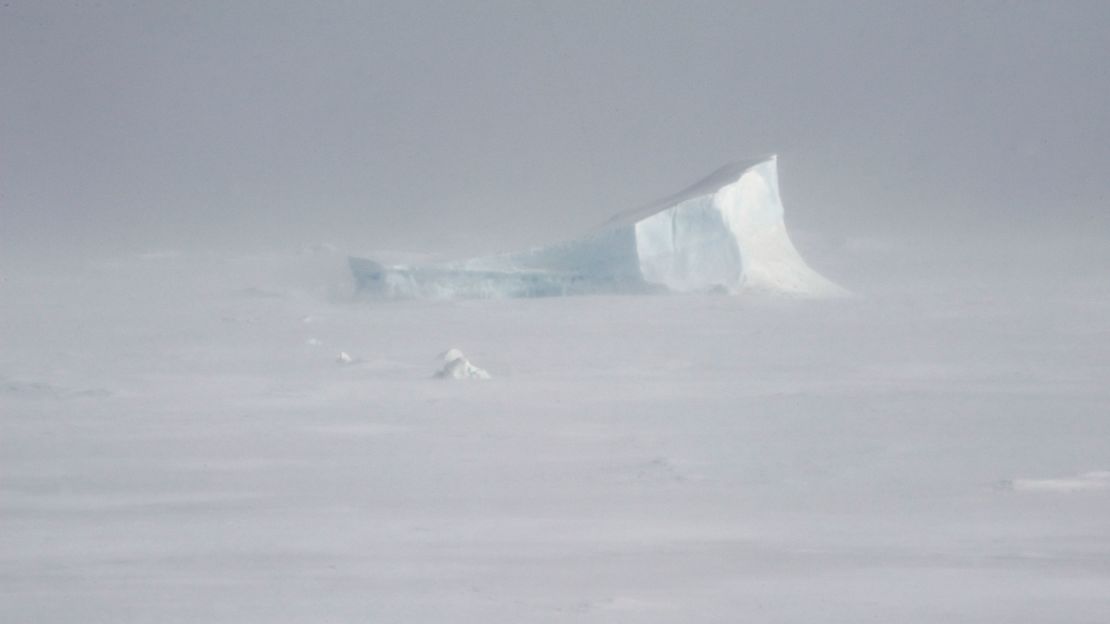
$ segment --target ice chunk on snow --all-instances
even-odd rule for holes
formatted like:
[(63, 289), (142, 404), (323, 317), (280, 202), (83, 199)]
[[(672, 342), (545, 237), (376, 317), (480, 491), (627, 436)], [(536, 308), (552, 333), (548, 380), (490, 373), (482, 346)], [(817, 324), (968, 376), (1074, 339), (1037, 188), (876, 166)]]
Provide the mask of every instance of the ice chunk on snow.
[(453, 348), (443, 353), (440, 356), (444, 363), (443, 367), (435, 373), (435, 378), (448, 379), (480, 379), (485, 380), (490, 379), (489, 373), (485, 370), (475, 366), (468, 360), (460, 350)]
[(787, 236), (777, 178), (777, 160), (773, 156), (760, 161), (731, 164), (684, 191), (643, 208), (618, 214), (597, 231), (575, 240), (522, 252), (454, 262), (426, 265), (389, 265), (363, 258), (348, 259), (360, 292), (388, 298), (528, 297), (619, 292), (735, 292), (751, 290), (807, 297), (839, 296), (848, 293), (808, 267)]
[(354, 363), (356, 361), (347, 352), (341, 351), (336, 358), (336, 362), (340, 364), (346, 365)]
[(1019, 491), (1068, 492), (1105, 489), (1110, 488), (1110, 471), (1093, 471), (1069, 477), (1041, 479), (1015, 479), (1009, 482), (1011, 489)]

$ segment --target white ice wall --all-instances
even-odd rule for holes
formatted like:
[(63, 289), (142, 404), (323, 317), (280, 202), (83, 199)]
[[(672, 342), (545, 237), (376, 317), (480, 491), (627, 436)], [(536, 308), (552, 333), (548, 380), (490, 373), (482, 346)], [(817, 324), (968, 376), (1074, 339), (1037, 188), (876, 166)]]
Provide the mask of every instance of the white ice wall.
[(818, 297), (846, 295), (847, 291), (825, 278), (809, 267), (793, 245), (786, 230), (777, 174), (777, 158), (772, 157), (748, 169), (735, 183), (723, 186), (714, 194), (713, 202), (721, 211), (727, 224), (739, 246), (743, 267), (742, 288)]
[(791, 242), (785, 228), (784, 213), (777, 182), (777, 158), (772, 157), (745, 169), (734, 180), (704, 194), (686, 199), (634, 223), (641, 272), (645, 280), (678, 292), (702, 291), (720, 287), (733, 291), (753, 289), (807, 296), (842, 295), (845, 291), (809, 268)]

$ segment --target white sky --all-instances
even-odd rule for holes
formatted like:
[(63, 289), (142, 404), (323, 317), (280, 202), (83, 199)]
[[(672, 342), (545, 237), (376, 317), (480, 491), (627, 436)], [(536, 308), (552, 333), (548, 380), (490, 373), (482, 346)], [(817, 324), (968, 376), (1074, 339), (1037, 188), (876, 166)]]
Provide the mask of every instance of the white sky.
[(0, 6), (0, 243), (7, 251), (104, 253), (172, 247), (265, 248), (325, 240), (349, 247), (429, 249), (502, 246), (571, 234), (617, 212), (678, 190), (729, 160), (778, 151), (790, 227), (834, 237), (879, 233), (940, 238), (967, 230), (1018, 233), (1048, 226), (1063, 234), (1105, 230), (1106, 174), (1110, 161), (1110, 2), (855, 3), (617, 2), (228, 3), (58, 2), (6, 0)]

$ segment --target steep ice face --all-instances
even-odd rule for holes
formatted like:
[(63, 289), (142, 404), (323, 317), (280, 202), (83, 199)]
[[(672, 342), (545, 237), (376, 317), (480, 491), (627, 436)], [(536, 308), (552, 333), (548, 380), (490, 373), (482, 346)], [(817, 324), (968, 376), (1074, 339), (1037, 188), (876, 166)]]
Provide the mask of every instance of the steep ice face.
[(796, 295), (818, 297), (847, 295), (847, 291), (817, 273), (808, 266), (794, 247), (787, 233), (784, 221), (784, 212), (778, 188), (777, 159), (772, 158), (749, 169), (734, 183), (722, 187), (713, 195), (713, 201), (720, 209), (740, 251), (743, 269), (740, 287)]
[(739, 244), (726, 222), (726, 216), (715, 203), (714, 197), (708, 195), (685, 201), (634, 224), (637, 258), (642, 278), (649, 283), (658, 284), (677, 292), (707, 290), (717, 287), (728, 288), (738, 286), (744, 273)]
[(846, 292), (808, 267), (787, 236), (777, 181), (777, 160), (772, 157), (761, 161), (727, 166), (681, 193), (640, 209), (618, 214), (598, 231), (571, 241), (527, 251), (430, 266), (386, 266), (367, 259), (351, 258), (351, 266), (361, 291), (379, 296), (427, 298), (481, 297), (531, 297), (602, 293), (740, 291), (749, 290), (809, 297), (843, 296)]
[(732, 292), (751, 290), (815, 297), (845, 295), (845, 291), (809, 268), (787, 236), (777, 180), (777, 159), (772, 157), (754, 164), (724, 168), (706, 181), (725, 179), (723, 183), (700, 183), (685, 192), (644, 209), (618, 217), (634, 222), (638, 265), (644, 281), (678, 292), (691, 292), (722, 289)]

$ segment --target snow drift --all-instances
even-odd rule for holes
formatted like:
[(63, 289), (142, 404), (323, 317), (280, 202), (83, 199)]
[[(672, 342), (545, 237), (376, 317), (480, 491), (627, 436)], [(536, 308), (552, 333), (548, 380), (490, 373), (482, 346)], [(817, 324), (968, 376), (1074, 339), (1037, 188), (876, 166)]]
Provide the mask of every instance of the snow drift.
[(751, 290), (807, 297), (841, 296), (847, 292), (809, 268), (791, 242), (785, 227), (777, 177), (777, 159), (773, 156), (762, 160), (730, 164), (682, 192), (639, 209), (618, 214), (593, 233), (571, 241), (514, 253), (425, 266), (387, 265), (364, 257), (348, 259), (360, 293), (387, 298), (532, 297), (603, 293), (744, 291)]

